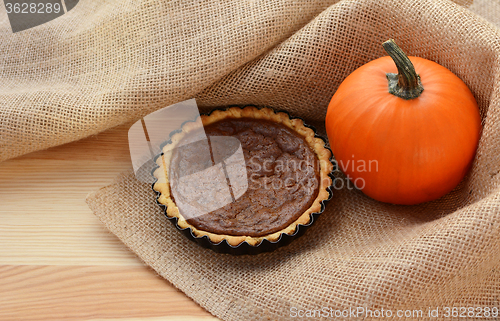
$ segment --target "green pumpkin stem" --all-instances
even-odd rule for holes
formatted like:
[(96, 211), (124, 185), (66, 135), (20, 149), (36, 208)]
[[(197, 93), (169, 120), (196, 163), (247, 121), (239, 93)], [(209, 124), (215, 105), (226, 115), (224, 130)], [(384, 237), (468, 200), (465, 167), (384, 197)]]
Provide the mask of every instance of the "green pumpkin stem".
[(420, 95), (424, 89), (420, 81), (420, 77), (416, 72), (412, 63), (408, 57), (396, 43), (392, 38), (382, 44), (385, 50), (394, 61), (398, 70), (398, 74), (388, 73), (386, 74), (389, 84), (389, 93), (401, 98), (408, 100), (414, 99), (420, 96)]

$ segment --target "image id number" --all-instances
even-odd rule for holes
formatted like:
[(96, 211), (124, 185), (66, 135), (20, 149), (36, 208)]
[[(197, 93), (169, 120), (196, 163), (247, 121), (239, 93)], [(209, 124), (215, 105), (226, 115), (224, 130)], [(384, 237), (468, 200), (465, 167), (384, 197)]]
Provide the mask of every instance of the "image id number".
[(5, 8), (6, 6), (7, 13), (32, 13), (30, 14), (39, 13), (59, 13), (62, 9), (60, 4), (56, 3), (52, 4), (53, 3), (5, 3)]
[(444, 307), (444, 317), (449, 318), (497, 318), (499, 315), (499, 309), (496, 307), (454, 307), (452, 308), (448, 307)]

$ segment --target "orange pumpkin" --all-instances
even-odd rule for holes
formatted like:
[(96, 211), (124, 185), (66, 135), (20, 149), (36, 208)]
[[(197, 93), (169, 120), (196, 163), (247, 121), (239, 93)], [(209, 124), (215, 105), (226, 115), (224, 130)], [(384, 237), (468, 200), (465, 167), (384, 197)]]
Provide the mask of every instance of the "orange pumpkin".
[(355, 185), (367, 195), (377, 200), (395, 204), (415, 204), (436, 199), (451, 191), (465, 176), (473, 160), (480, 136), (481, 122), (477, 104), (472, 93), (460, 79), (446, 68), (432, 61), (416, 57), (407, 57), (392, 39), (382, 44), (389, 55), (372, 61), (357, 69), (344, 80), (329, 103), (326, 119), (326, 128), (332, 150), (339, 167)]

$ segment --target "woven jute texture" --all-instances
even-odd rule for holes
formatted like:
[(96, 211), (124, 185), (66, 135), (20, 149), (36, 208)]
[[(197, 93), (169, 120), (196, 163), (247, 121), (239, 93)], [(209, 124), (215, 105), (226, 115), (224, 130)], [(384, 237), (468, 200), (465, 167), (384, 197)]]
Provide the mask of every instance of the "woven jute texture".
[[(204, 110), (219, 106), (255, 104), (284, 109), (321, 127), (329, 101), (342, 80), (359, 66), (384, 54), (381, 43), (392, 37), (409, 54), (433, 60), (450, 69), (468, 85), (478, 101), (484, 128), (475, 161), (469, 174), (455, 190), (439, 200), (416, 206), (396, 206), (377, 202), (352, 189), (336, 189), (326, 210), (304, 236), (275, 252), (251, 256), (229, 256), (201, 248), (185, 238), (168, 222), (154, 201), (154, 195), (149, 185), (137, 182), (132, 173), (125, 173), (113, 184), (89, 195), (87, 202), (101, 221), (147, 264), (215, 316), (225, 320), (288, 320), (299, 310), (344, 311), (366, 309), (364, 314), (349, 315), (343, 319), (380, 319), (380, 311), (417, 310), (410, 319), (428, 319), (429, 309), (439, 309), (439, 319), (444, 319), (446, 308), (483, 307), (482, 314), (489, 308), (500, 307), (500, 30), (494, 25), (500, 16), (498, 1), (459, 2), (471, 9), (443, 0), (381, 1), (377, 0), (319, 1), (124, 1), (82, 1), (66, 15), (41, 26), (12, 35), (5, 16), (0, 22), (0, 159), (4, 160), (24, 153), (74, 140), (140, 117), (161, 107), (195, 96)], [(491, 18), (491, 23), (472, 12)]]
[(0, 16), (0, 161), (26, 153), (76, 140), (140, 117), (160, 108), (190, 98), (231, 71), (262, 54), (294, 33), (335, 1), (331, 0), (317, 0), (299, 1), (277, 0), (264, 4), (259, 1), (178, 1), (136, 0), (89, 1), (81, 0), (75, 8), (58, 18), (35, 28), (13, 34), (4, 10)]

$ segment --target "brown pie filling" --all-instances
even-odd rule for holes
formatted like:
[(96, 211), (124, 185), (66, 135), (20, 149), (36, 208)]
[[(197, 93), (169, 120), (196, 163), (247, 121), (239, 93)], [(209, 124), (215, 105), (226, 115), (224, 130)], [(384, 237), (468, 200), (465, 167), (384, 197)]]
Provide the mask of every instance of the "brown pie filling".
[[(237, 138), (241, 144), (246, 166), (248, 189), (236, 200), (218, 209), (202, 215), (187, 219), (188, 223), (201, 230), (217, 234), (256, 237), (268, 235), (286, 228), (301, 216), (311, 206), (318, 195), (319, 187), (319, 163), (318, 158), (303, 137), (284, 125), (266, 120), (246, 118), (228, 118), (216, 122), (205, 127), (205, 132), (209, 139), (214, 136), (231, 136)], [(213, 154), (211, 159), (203, 160), (200, 154), (200, 147), (193, 144), (183, 150), (182, 157), (174, 151), (171, 164), (173, 169), (189, 165), (192, 171), (193, 165), (205, 162), (213, 164)], [(171, 188), (174, 193), (177, 185), (171, 183)], [(191, 186), (194, 190), (197, 186)]]

